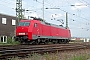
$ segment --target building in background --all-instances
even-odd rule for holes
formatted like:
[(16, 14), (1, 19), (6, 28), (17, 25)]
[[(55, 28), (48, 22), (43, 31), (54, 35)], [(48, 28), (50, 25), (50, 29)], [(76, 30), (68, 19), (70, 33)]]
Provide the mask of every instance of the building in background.
[(71, 39), (72, 43), (73, 41), (82, 42), (90, 42), (90, 38), (86, 37), (87, 38), (83, 37), (72, 37)]
[(7, 37), (13, 37), (15, 34), (15, 29), (17, 21), (15, 16), (6, 15), (4, 14), (0, 14), (0, 41), (5, 42), (3, 41), (7, 40)]

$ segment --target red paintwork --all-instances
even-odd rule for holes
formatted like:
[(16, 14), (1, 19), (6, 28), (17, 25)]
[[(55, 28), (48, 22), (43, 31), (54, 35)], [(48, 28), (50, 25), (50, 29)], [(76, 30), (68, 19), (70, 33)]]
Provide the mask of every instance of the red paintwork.
[[(21, 33), (28, 33), (25, 35), (28, 35), (28, 39), (31, 40), (32, 40), (32, 35), (46, 36), (50, 36), (64, 38), (71, 38), (70, 30), (63, 27), (60, 28), (51, 26), (49, 25), (43, 24), (38, 20), (20, 20), (20, 22), (30, 22), (30, 26), (17, 26), (16, 32), (16, 36), (18, 36), (20, 32)], [(34, 24), (37, 23), (37, 27), (34, 27)], [(23, 28), (23, 29), (22, 30), (22, 28)]]

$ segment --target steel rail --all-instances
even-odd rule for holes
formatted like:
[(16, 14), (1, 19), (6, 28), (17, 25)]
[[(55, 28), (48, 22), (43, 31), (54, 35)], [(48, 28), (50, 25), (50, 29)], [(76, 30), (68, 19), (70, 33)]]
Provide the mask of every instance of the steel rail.
[(45, 45), (32, 45), (34, 46), (30, 45), (32, 46), (28, 45), (23, 45), (11, 46), (7, 47), (9, 46), (5, 47), (7, 46), (1, 47), (0, 48), (0, 59), (5, 58), (11, 57), (12, 56), (16, 56), (29, 54), (34, 53), (39, 53), (52, 52), (60, 51), (67, 50), (74, 50), (81, 49), (90, 48), (90, 43), (84, 43), (82, 44), (59, 44)]

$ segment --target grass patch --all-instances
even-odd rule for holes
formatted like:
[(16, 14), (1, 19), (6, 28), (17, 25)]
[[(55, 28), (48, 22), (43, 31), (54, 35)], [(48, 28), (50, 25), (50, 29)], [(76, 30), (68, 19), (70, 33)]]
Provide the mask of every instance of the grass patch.
[(70, 59), (73, 60), (87, 60), (87, 57), (83, 55), (79, 56), (75, 56), (72, 58)]
[[(58, 53), (53, 54), (45, 53), (44, 55), (33, 53), (35, 54), (30, 54), (28, 58), (28, 60), (62, 60), (62, 59), (59, 58), (63, 58), (61, 57), (58, 55), (56, 54)], [(75, 55), (72, 57), (70, 57), (66, 54), (66, 55), (62, 57), (64, 57), (63, 60), (81, 60), (86, 60), (90, 58), (90, 55), (83, 55), (77, 56), (79, 55)], [(14, 58), (14, 59), (12, 57), (12, 60), (19, 60), (18, 58)], [(22, 60), (22, 59), (21, 58), (21, 60)]]
[(31, 55), (30, 54), (30, 59), (33, 60), (42, 60), (42, 58), (40, 54), (34, 53)]

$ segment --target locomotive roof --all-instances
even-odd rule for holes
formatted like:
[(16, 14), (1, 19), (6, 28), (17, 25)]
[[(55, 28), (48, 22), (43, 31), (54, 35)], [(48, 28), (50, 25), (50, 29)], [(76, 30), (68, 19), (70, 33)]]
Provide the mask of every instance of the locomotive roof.
[(42, 24), (49, 25), (54, 27), (65, 28), (63, 29), (67, 28), (62, 26), (64, 25), (57, 25), (50, 23), (49, 23), (45, 21), (39, 20)]
[(44, 24), (56, 27), (64, 28), (66, 28), (62, 26), (64, 25), (57, 25), (50, 23), (37, 19), (38, 20), (35, 19), (31, 20), (23, 19), (20, 21), (25, 22), (35, 21), (39, 21), (43, 24)]
[(27, 22), (32, 20), (21, 19), (23, 20), (20, 20), (20, 22), (24, 22), (27, 21)]

